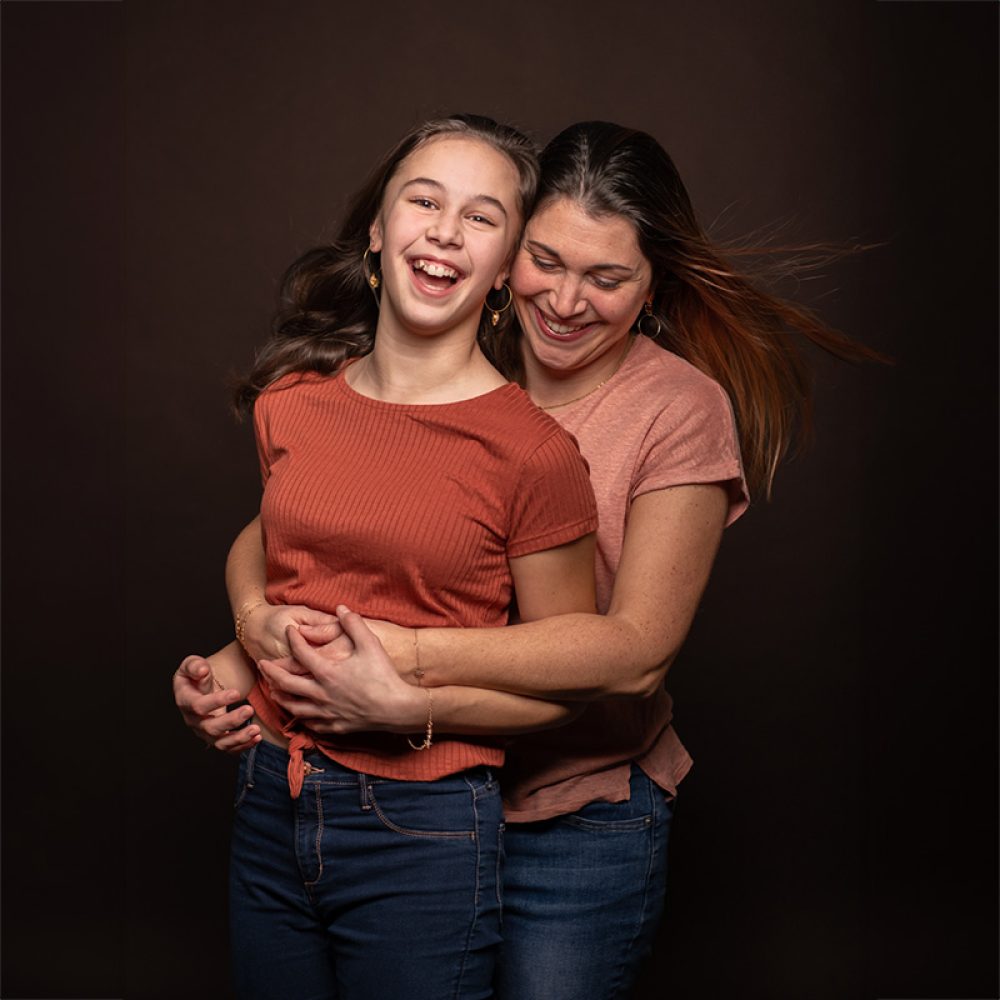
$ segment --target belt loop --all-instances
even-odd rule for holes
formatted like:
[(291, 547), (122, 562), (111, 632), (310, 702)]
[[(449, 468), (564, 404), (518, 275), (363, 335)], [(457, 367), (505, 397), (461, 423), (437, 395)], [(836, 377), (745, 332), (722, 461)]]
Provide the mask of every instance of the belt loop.
[(364, 773), (359, 772), (358, 777), (361, 809), (368, 812), (371, 808), (369, 793), (368, 776)]

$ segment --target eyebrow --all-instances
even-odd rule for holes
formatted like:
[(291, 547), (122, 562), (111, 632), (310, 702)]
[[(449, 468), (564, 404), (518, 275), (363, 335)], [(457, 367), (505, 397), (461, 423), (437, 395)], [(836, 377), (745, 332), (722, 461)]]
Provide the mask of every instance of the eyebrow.
[[(478, 194), (469, 199), (469, 201), (490, 204), (503, 214), (506, 219), (508, 213), (502, 202), (490, 195), (482, 194)], [(422, 177), (418, 177), (406, 182), (400, 190), (403, 191), (414, 185), (428, 185), (442, 191), (446, 190), (443, 184), (431, 178)]]
[[(561, 255), (554, 249), (536, 240), (525, 240), (525, 246), (531, 250), (540, 252), (552, 257), (560, 261), (562, 260)], [(608, 270), (623, 271), (631, 274), (635, 273), (635, 269), (625, 264), (613, 263), (601, 263), (588, 266), (588, 271), (601, 270)]]

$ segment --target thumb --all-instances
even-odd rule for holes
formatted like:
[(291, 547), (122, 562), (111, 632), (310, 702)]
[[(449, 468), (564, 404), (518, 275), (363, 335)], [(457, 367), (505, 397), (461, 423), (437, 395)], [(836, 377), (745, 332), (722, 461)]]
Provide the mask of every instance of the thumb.
[(190, 655), (183, 660), (176, 673), (176, 677), (185, 678), (196, 686), (200, 694), (208, 694), (212, 692), (214, 687), (210, 664), (204, 657), (197, 655)]
[(336, 617), (327, 613), (308, 608), (303, 608), (299, 614), (299, 624), (305, 626), (321, 627), (328, 626), (336, 626), (337, 622)]
[(337, 619), (333, 619), (329, 622), (320, 624), (299, 624), (299, 631), (312, 645), (323, 645), (336, 639), (343, 634), (343, 629)]
[(383, 647), (378, 639), (368, 626), (363, 617), (340, 604), (336, 609), (339, 620), (344, 631), (359, 649), (369, 652), (377, 650), (384, 653)]
[(311, 673), (315, 674), (314, 666), (323, 666), (325, 662), (295, 626), (290, 625), (286, 630), (286, 639), (293, 658)]

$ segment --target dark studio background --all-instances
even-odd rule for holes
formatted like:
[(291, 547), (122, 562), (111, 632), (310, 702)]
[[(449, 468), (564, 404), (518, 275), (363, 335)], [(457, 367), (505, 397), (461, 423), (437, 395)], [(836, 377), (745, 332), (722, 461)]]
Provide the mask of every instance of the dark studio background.
[(841, 328), (898, 359), (894, 368), (852, 368), (816, 358), (817, 444), (779, 476), (776, 495), (730, 529), (688, 646), (670, 674), (679, 730), (698, 762), (683, 788), (672, 843), (668, 914), (638, 997), (850, 1000), (997, 997), (996, 373), (997, 369), (997, 5), (988, 2), (764, 1), (458, 5), (231, 2), (21, 2), (3, 1), (3, 932), (3, 998), (228, 997), (224, 869), (234, 761), (200, 749), (173, 709), (169, 675), (185, 653), (219, 647), (232, 631), (221, 578), (226, 549), (259, 498), (252, 434), (227, 416), (224, 379), (264, 339), (277, 276), (296, 254), (326, 233), (376, 157), (410, 125), (435, 113), (468, 108), (522, 124), (543, 142), (569, 121), (603, 117), (651, 130), (672, 153), (702, 215), (728, 237), (781, 221), (785, 240), (884, 243), (828, 268), (826, 279), (787, 289)]

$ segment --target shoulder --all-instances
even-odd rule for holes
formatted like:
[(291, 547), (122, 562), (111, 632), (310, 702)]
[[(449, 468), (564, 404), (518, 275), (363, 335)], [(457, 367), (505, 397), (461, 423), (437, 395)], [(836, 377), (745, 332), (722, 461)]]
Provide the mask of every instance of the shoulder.
[(499, 440), (516, 453), (527, 456), (546, 443), (555, 442), (567, 445), (572, 449), (576, 448), (575, 439), (552, 417), (540, 409), (520, 387), (513, 383), (509, 384), (483, 398), (484, 405), (480, 409), (480, 418), (492, 428)]
[(649, 400), (649, 417), (638, 452), (633, 495), (670, 486), (700, 483), (725, 483), (730, 499), (728, 523), (735, 519), (746, 506), (747, 495), (733, 410), (727, 393), (716, 381), (679, 356), (647, 341), (643, 351), (646, 395)]
[(293, 407), (308, 399), (329, 397), (337, 380), (339, 375), (326, 375), (313, 371), (298, 371), (288, 373), (277, 378), (263, 389), (254, 404), (255, 414), (266, 412), (280, 412), (289, 406)]
[(299, 371), (286, 373), (267, 385), (258, 398), (274, 398), (279, 394), (295, 389), (302, 391), (309, 391), (330, 383), (336, 380), (337, 375), (326, 375), (313, 371)]
[(512, 383), (483, 398), (490, 403), (480, 408), (480, 417), (487, 427), (491, 453), (512, 476), (512, 481), (524, 488), (528, 483), (557, 482), (581, 478), (589, 483), (589, 470), (575, 437), (548, 414), (541, 410), (520, 387)]
[(635, 398), (645, 402), (645, 407), (653, 413), (673, 409), (679, 412), (718, 412), (729, 417), (730, 405), (728, 396), (720, 384), (685, 359), (645, 338), (639, 338), (630, 355), (626, 384)]
[(565, 425), (580, 437), (586, 454), (615, 442), (618, 450), (642, 446), (642, 442), (674, 436), (696, 434), (702, 429), (712, 436), (728, 437), (734, 429), (733, 411), (727, 394), (716, 381), (682, 358), (641, 336), (633, 345), (625, 362), (601, 393), (590, 403), (567, 415)]

